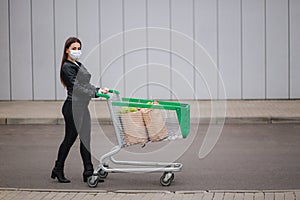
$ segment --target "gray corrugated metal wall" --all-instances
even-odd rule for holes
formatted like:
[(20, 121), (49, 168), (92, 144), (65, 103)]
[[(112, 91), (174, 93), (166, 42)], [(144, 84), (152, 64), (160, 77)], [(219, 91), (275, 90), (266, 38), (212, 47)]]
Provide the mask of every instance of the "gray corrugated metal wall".
[[(77, 36), (83, 41), (83, 59), (87, 67), (92, 74), (94, 84), (117, 88), (126, 96), (133, 96), (146, 98), (213, 99), (223, 98), (234, 99), (287, 99), (300, 98), (300, 39), (300, 0), (295, 0), (0, 0), (0, 57), (1, 61), (0, 76), (0, 100), (56, 100), (65, 98), (65, 92), (59, 81), (59, 68), (63, 45), (68, 36)], [(151, 28), (142, 30), (137, 34), (124, 34), (114, 38), (112, 49), (103, 47), (94, 49), (99, 43), (114, 35), (132, 29), (145, 27), (158, 27), (175, 30), (181, 32), (202, 45), (206, 49), (217, 65), (220, 75), (204, 61), (192, 40), (188, 40), (183, 44), (178, 42), (181, 35), (151, 32)], [(139, 51), (134, 51), (119, 58), (106, 67), (111, 60), (111, 56), (121, 54), (131, 49), (149, 45), (157, 43), (170, 51), (159, 51), (155, 49), (143, 49)], [(178, 51), (191, 63), (172, 53)], [(198, 66), (199, 73), (190, 64)], [(91, 51), (91, 56), (84, 60)], [(223, 90), (223, 83), (226, 95)]]

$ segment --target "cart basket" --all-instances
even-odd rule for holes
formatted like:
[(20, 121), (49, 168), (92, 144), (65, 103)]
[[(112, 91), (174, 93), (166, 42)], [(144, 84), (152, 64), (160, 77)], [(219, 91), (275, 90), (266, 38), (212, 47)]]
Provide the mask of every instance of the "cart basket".
[(176, 111), (177, 116), (181, 131), (182, 137), (185, 138), (187, 137), (190, 131), (190, 105), (188, 104), (178, 102), (164, 101), (158, 101), (157, 100), (158, 104), (149, 104), (149, 102), (154, 102), (155, 100), (142, 99), (134, 98), (122, 98), (122, 100), (120, 101), (113, 101), (111, 106), (130, 107), (140, 108), (153, 109), (168, 110), (172, 110)]

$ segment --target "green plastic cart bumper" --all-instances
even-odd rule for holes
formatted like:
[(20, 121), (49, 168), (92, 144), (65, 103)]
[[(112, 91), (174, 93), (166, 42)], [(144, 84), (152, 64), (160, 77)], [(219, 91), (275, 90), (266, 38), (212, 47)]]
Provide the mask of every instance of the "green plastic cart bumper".
[(116, 94), (119, 95), (121, 93), (117, 90), (110, 89), (109, 92), (110, 93)]
[(170, 110), (174, 110), (176, 111), (178, 120), (183, 138), (186, 138), (190, 131), (190, 105), (188, 104), (178, 102), (162, 101), (158, 101), (157, 100), (158, 104), (149, 104), (149, 102), (154, 102), (154, 100), (141, 99), (133, 98), (122, 98), (122, 101), (116, 101), (112, 102), (113, 107), (114, 106), (128, 107), (145, 108), (153, 109)]
[(110, 98), (110, 95), (107, 94), (99, 93), (97, 91), (96, 96), (108, 99)]

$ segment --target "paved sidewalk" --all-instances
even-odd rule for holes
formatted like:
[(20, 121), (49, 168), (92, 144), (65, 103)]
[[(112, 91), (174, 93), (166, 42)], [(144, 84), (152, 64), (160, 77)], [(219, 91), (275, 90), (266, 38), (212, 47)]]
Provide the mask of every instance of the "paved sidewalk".
[[(184, 101), (191, 105), (191, 122), (202, 123), (217, 123), (221, 122), (225, 119), (227, 123), (300, 123), (300, 100), (230, 100), (228, 101)], [(63, 118), (61, 112), (63, 101), (0, 101), (0, 124), (59, 124), (63, 123)], [(90, 102), (90, 110), (93, 119), (102, 123), (110, 123), (111, 120), (106, 100), (96, 100)]]
[(178, 191), (174, 193), (166, 191), (119, 191), (115, 192), (83, 191), (63, 191), (29, 190), (0, 189), (0, 199), (3, 200), (45, 200), (67, 200), (71, 199), (78, 200), (115, 200), (119, 199), (126, 200), (134, 200), (132, 199), (141, 200), (178, 200), (182, 199), (187, 200), (254, 200), (300, 200), (300, 190), (282, 191)]

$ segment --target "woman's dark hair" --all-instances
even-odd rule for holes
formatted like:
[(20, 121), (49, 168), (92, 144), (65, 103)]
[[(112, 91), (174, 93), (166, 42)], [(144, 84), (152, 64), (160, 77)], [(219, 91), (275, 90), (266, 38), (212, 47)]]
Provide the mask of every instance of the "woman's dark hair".
[[(67, 55), (66, 51), (72, 44), (77, 42), (78, 43), (80, 44), (80, 48), (82, 46), (81, 42), (78, 38), (74, 37), (69, 37), (66, 41), (64, 47), (62, 59), (61, 64), (61, 68), (60, 68), (61, 70), (64, 63), (67, 59), (68, 57), (68, 53)], [(61, 73), (60, 72), (60, 77), (61, 83), (62, 83), (65, 88), (66, 86), (67, 85), (63, 82)]]

